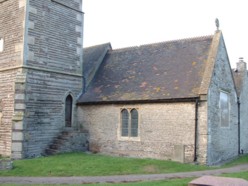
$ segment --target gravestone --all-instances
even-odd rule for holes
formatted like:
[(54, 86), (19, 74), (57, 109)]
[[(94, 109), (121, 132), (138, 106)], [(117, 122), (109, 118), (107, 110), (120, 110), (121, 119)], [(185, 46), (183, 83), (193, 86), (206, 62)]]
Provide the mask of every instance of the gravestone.
[(192, 181), (187, 185), (190, 186), (248, 186), (248, 181), (244, 180), (245, 179), (235, 178), (220, 177), (212, 176), (203, 176), (201, 177), (196, 179)]
[(248, 186), (248, 181), (244, 180), (245, 179), (235, 178), (218, 177), (214, 176), (203, 176), (201, 177), (196, 179), (192, 181), (187, 185), (190, 186)]

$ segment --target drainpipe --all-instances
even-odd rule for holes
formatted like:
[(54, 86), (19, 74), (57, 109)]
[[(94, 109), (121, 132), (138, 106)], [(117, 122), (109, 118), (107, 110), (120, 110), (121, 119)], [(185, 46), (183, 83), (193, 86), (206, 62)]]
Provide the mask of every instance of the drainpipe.
[(198, 114), (199, 100), (200, 99), (196, 98), (195, 103), (195, 137), (194, 141), (195, 139), (194, 144), (194, 162), (198, 161), (197, 160), (197, 142), (198, 134), (197, 136), (198, 132), (197, 134), (198, 130)]
[(238, 154), (240, 154), (240, 104), (241, 104), (238, 96), (237, 100), (238, 108)]

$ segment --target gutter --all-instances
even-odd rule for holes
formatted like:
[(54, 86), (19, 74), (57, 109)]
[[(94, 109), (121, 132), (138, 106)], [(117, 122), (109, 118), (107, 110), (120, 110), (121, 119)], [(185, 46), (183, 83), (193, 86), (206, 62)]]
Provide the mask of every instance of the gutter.
[(194, 162), (197, 162), (197, 146), (198, 140), (197, 142), (198, 136), (198, 114), (199, 102), (199, 98), (196, 98), (195, 103), (195, 132), (194, 147)]
[(188, 98), (173, 98), (163, 99), (145, 100), (127, 100), (109, 101), (87, 101), (89, 102), (78, 101), (77, 105), (99, 105), (116, 104), (132, 104), (149, 103), (167, 103), (184, 102), (195, 102), (196, 99), (199, 99), (199, 97), (192, 97)]

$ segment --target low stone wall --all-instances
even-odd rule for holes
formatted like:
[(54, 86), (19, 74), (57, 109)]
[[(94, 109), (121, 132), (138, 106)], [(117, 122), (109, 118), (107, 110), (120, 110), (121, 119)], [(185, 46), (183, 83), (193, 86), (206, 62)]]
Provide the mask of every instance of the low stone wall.
[(9, 170), (13, 168), (13, 163), (11, 159), (0, 159), (0, 170)]

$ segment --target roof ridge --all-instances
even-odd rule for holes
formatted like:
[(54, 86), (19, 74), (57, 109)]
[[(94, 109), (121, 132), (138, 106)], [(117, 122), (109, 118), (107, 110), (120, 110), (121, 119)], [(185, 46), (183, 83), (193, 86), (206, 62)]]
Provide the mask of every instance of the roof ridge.
[(133, 49), (141, 47), (138, 45), (135, 46), (131, 46), (120, 48), (118, 48), (112, 49), (111, 53), (112, 52), (123, 50)]
[(150, 43), (139, 45), (127, 47), (121, 48), (117, 48), (112, 50), (111, 52), (120, 51), (125, 50), (134, 49), (147, 46), (159, 44), (167, 44), (176, 42), (181, 41), (196, 40), (204, 39), (209, 38), (213, 38), (214, 35), (204, 35), (206, 36), (191, 37), (179, 39), (170, 40), (159, 42)]
[(110, 42), (106, 42), (108, 43), (99, 44), (91, 46), (85, 47), (82, 48), (84, 49), (88, 49), (97, 47), (106, 45), (110, 45), (111, 47), (111, 43)]
[(204, 39), (213, 37), (213, 35), (206, 35), (204, 36), (190, 37), (178, 39), (170, 40), (159, 42), (147, 44), (140, 45), (140, 47), (145, 46), (156, 44), (163, 44), (172, 43), (180, 41), (186, 41), (191, 40)]

